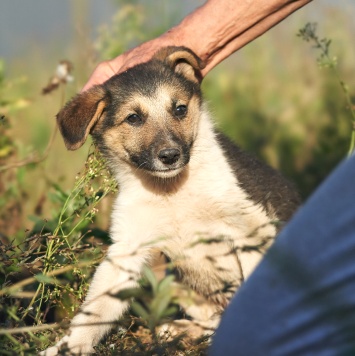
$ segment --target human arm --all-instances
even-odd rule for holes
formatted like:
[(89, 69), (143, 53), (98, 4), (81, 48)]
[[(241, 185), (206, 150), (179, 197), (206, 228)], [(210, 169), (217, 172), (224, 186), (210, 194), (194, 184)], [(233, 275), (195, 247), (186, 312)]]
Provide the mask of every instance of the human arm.
[(201, 72), (203, 77), (220, 62), (239, 49), (262, 34), (301, 7), (313, 0), (209, 0), (203, 5), (187, 16), (176, 26), (169, 30), (159, 37), (143, 44), (111, 60), (100, 63), (94, 71), (82, 90), (87, 90), (93, 85), (102, 83), (114, 75), (138, 64), (148, 61), (161, 48), (167, 46), (183, 46), (189, 48), (201, 59), (204, 66)]

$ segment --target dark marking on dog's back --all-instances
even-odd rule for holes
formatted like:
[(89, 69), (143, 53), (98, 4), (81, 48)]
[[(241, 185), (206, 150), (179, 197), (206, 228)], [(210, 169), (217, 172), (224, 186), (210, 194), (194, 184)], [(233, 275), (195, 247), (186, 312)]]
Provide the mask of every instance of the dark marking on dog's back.
[(277, 171), (271, 167), (265, 164), (252, 155), (245, 152), (222, 133), (216, 132), (217, 139), (241, 187), (249, 196), (251, 200), (262, 205), (269, 214), (275, 213), (277, 218), (283, 222), (288, 221), (296, 210), (300, 204), (300, 198), (296, 191), (294, 186)]

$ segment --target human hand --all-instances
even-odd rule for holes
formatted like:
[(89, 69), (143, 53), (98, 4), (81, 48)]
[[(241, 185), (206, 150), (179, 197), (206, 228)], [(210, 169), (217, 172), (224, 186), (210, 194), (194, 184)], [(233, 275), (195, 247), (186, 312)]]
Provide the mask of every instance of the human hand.
[(142, 63), (149, 61), (154, 55), (158, 51), (162, 48), (168, 46), (176, 46), (177, 44), (173, 31), (168, 31), (168, 32), (157, 38), (144, 43), (126, 52), (111, 60), (103, 61), (95, 68), (88, 81), (83, 87), (82, 92), (87, 90), (96, 85), (101, 84), (116, 74), (120, 73), (136, 65)]

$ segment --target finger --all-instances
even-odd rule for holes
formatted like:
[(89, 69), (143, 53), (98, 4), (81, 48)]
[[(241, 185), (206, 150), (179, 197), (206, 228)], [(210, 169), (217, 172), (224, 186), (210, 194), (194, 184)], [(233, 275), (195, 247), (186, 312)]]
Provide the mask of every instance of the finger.
[(90, 77), (88, 81), (84, 86), (81, 91), (82, 92), (83, 92), (89, 89), (95, 85), (98, 85), (103, 83), (117, 73), (118, 71), (117, 69), (113, 67), (111, 61), (107, 61), (100, 63), (93, 72)]

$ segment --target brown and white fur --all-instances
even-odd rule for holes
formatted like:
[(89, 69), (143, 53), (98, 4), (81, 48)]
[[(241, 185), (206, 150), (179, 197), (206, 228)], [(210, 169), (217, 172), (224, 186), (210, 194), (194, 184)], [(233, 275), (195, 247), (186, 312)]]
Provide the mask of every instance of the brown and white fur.
[(278, 227), (272, 222), (276, 220), (287, 221), (298, 205), (298, 197), (291, 186), (279, 173), (243, 152), (215, 129), (202, 98), (198, 79), (200, 66), (199, 59), (188, 49), (171, 47), (159, 52), (150, 62), (136, 66), (77, 96), (64, 107), (57, 116), (58, 123), (68, 149), (78, 149), (90, 134), (105, 157), (121, 189), (113, 207), (111, 233), (112, 242), (106, 258), (97, 269), (84, 305), (72, 322), (69, 333), (55, 346), (45, 351), (44, 355), (55, 355), (62, 344), (75, 353), (89, 353), (110, 328), (110, 324), (119, 319), (128, 307), (128, 303), (115, 297), (120, 290), (136, 286), (143, 266), (150, 264), (154, 250), (158, 248), (173, 261), (182, 282), (209, 301), (210, 309), (201, 318), (215, 327), (218, 321), (217, 312), (224, 308), (243, 279), (249, 275), (261, 258), (261, 254), (250, 246), (268, 246), (267, 241), (275, 236)]

